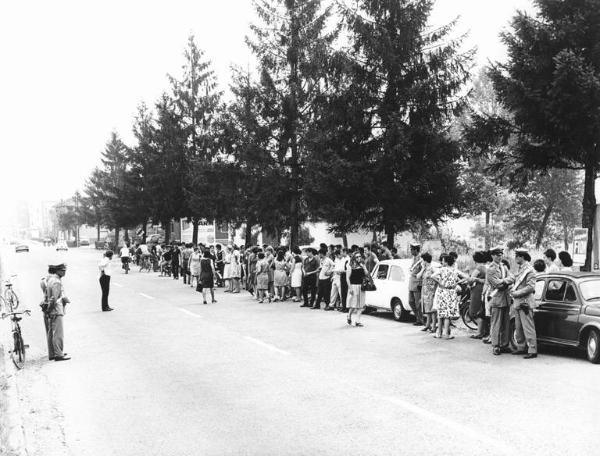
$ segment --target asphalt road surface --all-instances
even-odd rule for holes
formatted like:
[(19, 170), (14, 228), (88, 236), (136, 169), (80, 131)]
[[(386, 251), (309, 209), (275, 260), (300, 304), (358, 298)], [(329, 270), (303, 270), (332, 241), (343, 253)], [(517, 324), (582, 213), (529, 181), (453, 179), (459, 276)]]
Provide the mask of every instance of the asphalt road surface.
[[(388, 313), (363, 317), (364, 328), (348, 327), (344, 314), (305, 309), (292, 302), (263, 304), (250, 300), (247, 291), (235, 296), (218, 291), (216, 304), (203, 305), (201, 295), (181, 282), (148, 273), (123, 274), (116, 259), (109, 303), (116, 311), (101, 313), (97, 265), (101, 252), (82, 247), (62, 254), (68, 265), (65, 287), (71, 301), (65, 319), (65, 349), (73, 359), (66, 362), (48, 362), (41, 313), (38, 307), (41, 296), (39, 281), (56, 252), (50, 247), (34, 246), (31, 252), (16, 254), (4, 248), (5, 272), (19, 274), (15, 281), (24, 306), (33, 309), (33, 317), (23, 322), (23, 332), (30, 349), (26, 368), (16, 373), (19, 414), (23, 424), (28, 455), (120, 456), (133, 455), (482, 455), (600, 455), (600, 366), (592, 365), (573, 350), (543, 349), (535, 361), (508, 355), (492, 356), (490, 347), (468, 338), (467, 331), (458, 331), (456, 340), (437, 340), (408, 323), (396, 323)], [(5, 320), (0, 328), (5, 334), (10, 327)]]

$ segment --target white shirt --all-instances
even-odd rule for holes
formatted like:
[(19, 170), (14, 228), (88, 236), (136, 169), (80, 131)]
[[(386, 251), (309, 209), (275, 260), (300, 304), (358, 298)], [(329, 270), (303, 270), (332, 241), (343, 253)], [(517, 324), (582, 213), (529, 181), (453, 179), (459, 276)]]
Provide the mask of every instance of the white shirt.
[(334, 273), (339, 274), (341, 274), (345, 272), (346, 263), (350, 260), (346, 257), (339, 257), (341, 258), (336, 258), (334, 264)]
[(149, 250), (147, 245), (145, 244), (143, 244), (139, 246), (140, 249), (142, 254), (149, 254)]
[(120, 257), (128, 257), (130, 256), (129, 249), (125, 246), (121, 248), (120, 253)]
[(111, 274), (111, 262), (108, 257), (103, 257), (100, 261), (98, 267), (101, 274), (103, 270), (105, 275), (110, 276)]
[(333, 273), (334, 264), (332, 260), (328, 257), (326, 257), (322, 259), (320, 263), (321, 269), (319, 273), (319, 279), (322, 280), (329, 279), (331, 276), (332, 271)]

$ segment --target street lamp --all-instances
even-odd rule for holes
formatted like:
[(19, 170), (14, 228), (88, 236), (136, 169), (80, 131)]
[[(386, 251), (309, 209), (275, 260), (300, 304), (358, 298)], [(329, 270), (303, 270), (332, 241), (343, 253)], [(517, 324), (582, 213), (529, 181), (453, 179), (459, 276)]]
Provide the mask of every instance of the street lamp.
[(78, 191), (75, 192), (76, 213), (76, 247), (79, 247), (79, 201), (80, 195)]

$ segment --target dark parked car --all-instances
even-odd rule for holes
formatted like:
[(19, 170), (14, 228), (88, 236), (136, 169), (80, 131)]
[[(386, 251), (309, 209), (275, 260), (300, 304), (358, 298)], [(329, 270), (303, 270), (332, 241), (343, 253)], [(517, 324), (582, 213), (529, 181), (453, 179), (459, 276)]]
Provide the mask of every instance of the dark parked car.
[(18, 244), (17, 246), (16, 244), (15, 251), (16, 253), (23, 252), (29, 252), (29, 246), (26, 244)]
[(542, 343), (574, 347), (585, 350), (588, 360), (593, 363), (600, 363), (600, 274), (591, 272), (558, 271), (538, 276), (536, 280), (535, 297), (537, 307), (534, 312), (534, 318), (538, 341)]

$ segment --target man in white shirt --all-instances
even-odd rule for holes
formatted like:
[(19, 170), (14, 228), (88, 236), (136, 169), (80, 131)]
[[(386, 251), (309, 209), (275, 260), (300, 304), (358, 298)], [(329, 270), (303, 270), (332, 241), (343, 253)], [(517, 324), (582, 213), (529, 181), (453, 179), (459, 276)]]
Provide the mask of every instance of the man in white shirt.
[(102, 311), (111, 311), (114, 309), (108, 306), (108, 298), (110, 286), (111, 268), (111, 261), (113, 256), (113, 252), (111, 250), (107, 250), (98, 265), (100, 273), (100, 277), (99, 280), (102, 293), (102, 298), (101, 303), (102, 307)]
[(122, 269), (124, 269), (126, 274), (127, 274), (129, 269), (130, 255), (129, 247), (127, 243), (125, 243), (122, 248), (121, 248), (119, 253), (121, 260), (122, 265)]
[[(345, 282), (345, 270), (349, 259), (344, 251), (337, 249), (334, 253), (335, 257), (334, 264), (330, 299), (330, 303), (334, 308), (345, 309), (345, 296), (344, 291), (342, 288), (343, 284), (342, 277)], [(337, 304), (339, 298), (340, 305)]]
[(331, 280), (334, 268), (334, 263), (327, 255), (327, 250), (322, 248), (319, 252), (320, 262), (319, 275), (317, 299), (312, 309), (320, 309), (321, 300), (324, 300), (326, 304), (324, 310), (328, 311), (333, 310), (330, 306), (331, 284)]

